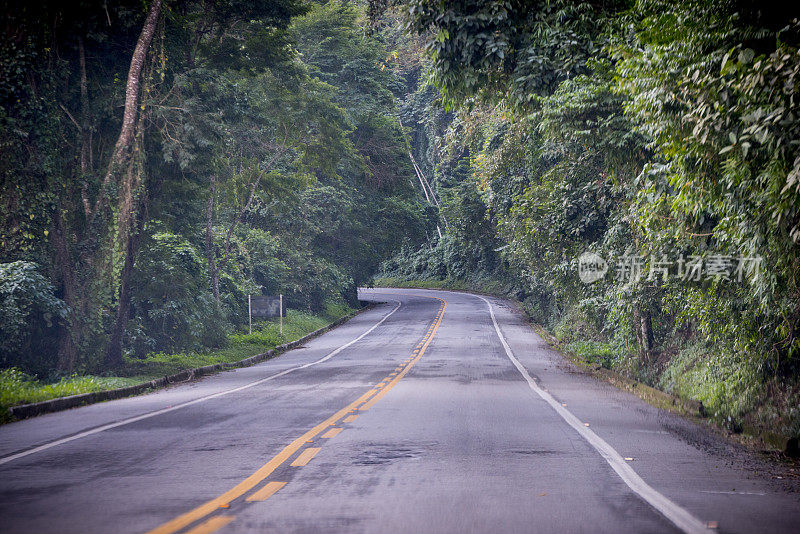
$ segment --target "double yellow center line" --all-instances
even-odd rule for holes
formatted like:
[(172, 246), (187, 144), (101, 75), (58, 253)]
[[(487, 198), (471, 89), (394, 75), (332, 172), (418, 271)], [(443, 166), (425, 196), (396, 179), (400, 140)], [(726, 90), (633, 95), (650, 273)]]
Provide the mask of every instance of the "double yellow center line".
[[(198, 524), (197, 523), (216, 512), (230, 508), (231, 503), (243, 497), (264, 481), (280, 466), (295, 455), (301, 449), (305, 449), (292, 461), (291, 466), (304, 466), (318, 453), (321, 447), (307, 447), (321, 432), (328, 430), (321, 438), (331, 438), (341, 432), (341, 427), (329, 428), (340, 422), (349, 423), (355, 420), (359, 412), (368, 410), (383, 397), (403, 378), (422, 356), (432, 341), (441, 323), (447, 304), (445, 300), (435, 297), (424, 297), (439, 300), (441, 304), (434, 320), (426, 334), (407, 359), (391, 373), (372, 388), (350, 404), (335, 413), (294, 440), (275, 456), (247, 478), (223, 494), (151, 530), (148, 534), (174, 534), (194, 524), (194, 528), (187, 530), (187, 534), (212, 533), (236, 519), (230, 515), (216, 515)], [(244, 502), (258, 502), (267, 499), (286, 484), (278, 481), (268, 481), (264, 486), (258, 489), (245, 498)]]

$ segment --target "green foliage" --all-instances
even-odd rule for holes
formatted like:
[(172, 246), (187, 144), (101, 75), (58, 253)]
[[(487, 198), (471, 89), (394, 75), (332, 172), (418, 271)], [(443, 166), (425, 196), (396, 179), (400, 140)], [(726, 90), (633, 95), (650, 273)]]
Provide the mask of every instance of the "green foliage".
[[(747, 360), (755, 380), (767, 373), (796, 373), (795, 332), (798, 326), (798, 289), (795, 281), (796, 259), (797, 191), (793, 177), (799, 160), (796, 144), (799, 133), (790, 102), (797, 93), (797, 22), (786, 26), (769, 19), (770, 10), (751, 18), (724, 2), (670, 4), (642, 1), (635, 12), (642, 22), (636, 47), (619, 46), (619, 89), (631, 95), (626, 112), (637, 119), (637, 128), (647, 135), (656, 157), (640, 177), (635, 204), (640, 227), (647, 232), (647, 248), (701, 255), (713, 252), (762, 257), (761, 276), (748, 278), (749, 283), (742, 286), (712, 284), (697, 288), (676, 288), (670, 297), (690, 303), (678, 314), (683, 324), (693, 323), (706, 340), (735, 356), (732, 361)], [(656, 33), (649, 29), (658, 21), (664, 21), (664, 30)], [(731, 381), (742, 366), (730, 364)]]
[[(476, 278), (477, 264), (466, 266), (463, 258), (484, 250), (481, 274), (510, 282), (514, 292), (534, 319), (550, 327), (578, 355), (703, 402), (714, 416), (734, 428), (756, 411), (770, 413), (769, 420), (796, 429), (796, 412), (782, 390), (796, 388), (800, 369), (797, 264), (800, 146), (796, 102), (800, 77), (798, 9), (730, 1), (538, 2), (409, 0), (400, 3), (410, 28), (425, 45), (429, 78), (455, 113), (445, 114), (422, 88), (407, 99), (414, 151), (434, 176), (447, 220), (456, 221), (436, 245), (415, 251), (406, 249), (383, 265), (385, 275), (412, 283), (458, 285)], [(695, 282), (646, 276), (655, 259), (716, 255), (762, 258), (760, 276)], [(607, 259), (611, 270), (603, 280), (587, 286), (578, 280), (575, 261), (583, 251), (592, 251)], [(616, 264), (625, 253), (642, 256), (644, 277), (631, 284), (614, 278)]]
[(65, 324), (68, 310), (63, 301), (55, 297), (53, 285), (40, 273), (37, 265), (29, 262), (19, 261), (15, 262), (0, 264), (0, 364), (4, 367), (20, 366), (28, 372), (39, 373), (47, 372), (53, 365), (53, 358), (56, 351), (53, 343), (54, 333), (58, 326)]
[(132, 300), (133, 318), (128, 327), (130, 347), (135, 355), (142, 356), (159, 348), (166, 351), (197, 350), (204, 346), (218, 347), (225, 344), (227, 332), (230, 328), (221, 305), (215, 301), (208, 288), (203, 259), (198, 250), (187, 241), (176, 234), (162, 232), (153, 234), (145, 245), (137, 263), (133, 282), (136, 288)]
[(363, 14), (357, 3), (332, 0), (322, 3), (305, 16), (295, 20), (292, 29), (298, 47), (303, 55), (303, 60), (310, 68), (310, 74), (336, 88), (333, 99), (345, 109), (352, 124), (360, 125), (373, 118), (386, 117), (386, 110), (395, 107), (392, 91), (398, 89), (393, 71), (377, 68), (386, 55), (385, 49), (375, 37), (366, 35), (362, 28)]
[[(418, 200), (394, 101), (403, 89), (400, 78), (383, 63), (388, 53), (379, 36), (368, 34), (362, 4), (346, 2), (306, 2), (301, 0), (197, 2), (165, 2), (138, 79), (128, 79), (131, 58), (151, 3), (88, 1), (72, 7), (48, 1), (5, 11), (1, 16), (11, 38), (0, 45), (0, 262), (36, 262), (70, 312), (68, 325), (48, 327), (35, 307), (29, 319), (8, 299), (7, 344), (1, 365), (16, 364), (41, 373), (108, 370), (119, 364), (118, 334), (123, 328), (122, 351), (135, 359), (156, 352), (198, 352), (226, 345), (229, 331), (246, 323), (247, 294), (284, 294), (288, 305), (321, 313), (330, 301), (356, 303), (356, 285), (367, 281), (380, 263), (404, 242), (419, 243), (430, 228), (431, 212)], [(112, 159), (129, 82), (138, 82), (139, 102), (128, 149), (120, 161)], [(29, 337), (39, 346), (24, 345)]]
[(426, 50), (432, 62), (431, 77), (449, 104), (458, 105), (471, 96), (478, 95), (492, 102), (504, 98), (515, 105), (528, 106), (536, 102), (536, 95), (548, 95), (563, 81), (585, 72), (587, 60), (597, 54), (602, 47), (601, 32), (604, 12), (624, 8), (625, 2), (607, 1), (600, 2), (472, 0), (453, 3), (434, 0), (412, 0), (405, 3), (408, 28), (423, 36)]

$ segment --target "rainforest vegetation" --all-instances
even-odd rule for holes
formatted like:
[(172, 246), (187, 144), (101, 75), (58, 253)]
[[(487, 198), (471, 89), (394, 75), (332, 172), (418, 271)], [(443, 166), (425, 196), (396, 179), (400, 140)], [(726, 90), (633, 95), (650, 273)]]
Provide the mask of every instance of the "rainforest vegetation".
[[(747, 0), (455, 0), (258, 0), (86, 0), (74, 2), (5, 2), (0, 61), (0, 366), (7, 377), (33, 376), (52, 381), (76, 373), (119, 377), (178, 352), (196, 358), (246, 342), (247, 295), (282, 293), (298, 317), (338, 316), (357, 304), (356, 288), (373, 282), (480, 290), (512, 297), (572, 353), (672, 393), (702, 401), (707, 413), (736, 432), (749, 425), (800, 436), (800, 290), (798, 254), (800, 240), (800, 6)], [(599, 276), (584, 278), (584, 266)]]

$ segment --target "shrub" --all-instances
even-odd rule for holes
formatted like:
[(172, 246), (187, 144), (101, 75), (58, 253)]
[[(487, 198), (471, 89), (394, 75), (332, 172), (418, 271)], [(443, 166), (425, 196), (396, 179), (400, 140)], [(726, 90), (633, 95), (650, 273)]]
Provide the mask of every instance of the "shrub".
[(38, 272), (38, 266), (34, 263), (22, 261), (0, 264), (0, 366), (4, 367), (17, 366), (26, 371), (34, 373), (42, 373), (55, 367), (57, 355), (57, 329), (59, 322), (67, 318), (67, 307), (63, 301), (55, 296), (52, 284)]
[(223, 346), (227, 341), (226, 335), (230, 328), (223, 306), (215, 300), (208, 288), (205, 261), (196, 248), (182, 237), (168, 232), (161, 232), (153, 235), (148, 241), (136, 264), (136, 270), (133, 276), (132, 319), (128, 326), (127, 345), (137, 357), (157, 351), (173, 352)]

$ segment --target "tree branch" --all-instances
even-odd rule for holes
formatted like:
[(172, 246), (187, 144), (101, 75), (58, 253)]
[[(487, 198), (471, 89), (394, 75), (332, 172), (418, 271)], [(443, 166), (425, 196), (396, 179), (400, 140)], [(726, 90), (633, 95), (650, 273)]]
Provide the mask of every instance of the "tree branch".
[(254, 199), (255, 193), (262, 176), (267, 173), (280, 156), (287, 151), (289, 147), (286, 143), (288, 136), (287, 132), (281, 148), (268, 163), (264, 169), (260, 169), (256, 178), (252, 183), (248, 200), (244, 207), (238, 213), (236, 217), (229, 227), (226, 235), (224, 247), (224, 254), (220, 264), (220, 268), (227, 263), (230, 250), (230, 239), (235, 228), (241, 221), (244, 215), (249, 209)]

